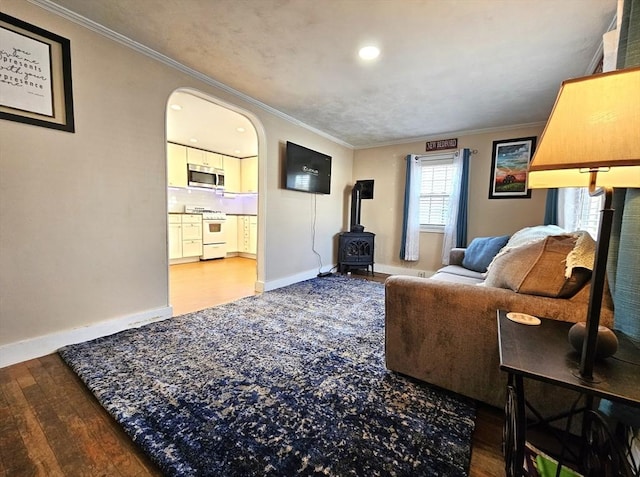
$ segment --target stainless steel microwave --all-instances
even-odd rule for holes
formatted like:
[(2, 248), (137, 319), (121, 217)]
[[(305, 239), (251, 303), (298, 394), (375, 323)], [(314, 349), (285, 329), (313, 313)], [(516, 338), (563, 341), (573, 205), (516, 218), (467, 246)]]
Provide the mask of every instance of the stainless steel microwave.
[(224, 188), (224, 174), (223, 170), (195, 164), (188, 163), (188, 186), (195, 187), (209, 188), (210, 189)]

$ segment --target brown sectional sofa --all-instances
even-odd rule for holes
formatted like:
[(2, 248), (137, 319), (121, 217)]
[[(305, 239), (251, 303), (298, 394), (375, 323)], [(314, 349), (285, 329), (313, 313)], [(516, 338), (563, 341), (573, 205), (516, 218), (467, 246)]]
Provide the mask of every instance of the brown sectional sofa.
[[(386, 281), (386, 306), (385, 310), (386, 330), (386, 364), (389, 369), (498, 407), (504, 407), (506, 392), (506, 373), (500, 371), (497, 331), (497, 309), (515, 311), (570, 322), (585, 321), (589, 296), (589, 282), (572, 298), (555, 298), (518, 293), (509, 289), (482, 286), (483, 274), (465, 269), (462, 265), (465, 249), (453, 249), (450, 264), (428, 279), (406, 276), (391, 276)], [(525, 380), (527, 398), (534, 406), (553, 412), (568, 408), (575, 398), (576, 394), (537, 382)], [(603, 301), (601, 324), (611, 327), (613, 322), (613, 304), (608, 294)]]

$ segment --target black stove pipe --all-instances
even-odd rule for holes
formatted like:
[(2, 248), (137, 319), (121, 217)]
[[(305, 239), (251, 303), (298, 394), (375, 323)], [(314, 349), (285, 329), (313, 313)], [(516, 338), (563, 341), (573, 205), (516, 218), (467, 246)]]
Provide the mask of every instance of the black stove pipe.
[(362, 184), (357, 181), (352, 190), (351, 195), (351, 205), (350, 228), (350, 232), (362, 232), (365, 228), (360, 224), (361, 212), (361, 202)]

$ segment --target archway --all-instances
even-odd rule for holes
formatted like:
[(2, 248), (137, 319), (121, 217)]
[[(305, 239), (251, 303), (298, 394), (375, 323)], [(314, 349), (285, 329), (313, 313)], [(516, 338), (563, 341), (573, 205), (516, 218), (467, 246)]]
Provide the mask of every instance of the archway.
[[(198, 275), (197, 285), (203, 285), (200, 280), (224, 280), (224, 276), (216, 277), (219, 272), (239, 280), (238, 273), (229, 272), (229, 267), (240, 264), (245, 268), (247, 260), (239, 260), (234, 257), (254, 258), (253, 277), (250, 290), (243, 281), (242, 287), (229, 294), (230, 282), (218, 283), (213, 294), (211, 289), (202, 291), (213, 301), (210, 306), (217, 304), (215, 300), (228, 301), (263, 290), (264, 270), (263, 262), (264, 246), (263, 173), (264, 165), (265, 137), (261, 122), (251, 113), (196, 90), (181, 88), (172, 93), (167, 102), (166, 117), (166, 132), (168, 159), (167, 190), (167, 202), (170, 260), (167, 268), (169, 288), (169, 304), (173, 306), (175, 294), (172, 290), (176, 269), (183, 275), (188, 267), (172, 267), (177, 264), (190, 264)], [(221, 255), (229, 259), (201, 261), (184, 247), (185, 255), (176, 260), (171, 258), (174, 227), (171, 222), (188, 207), (194, 206), (227, 213), (227, 220), (223, 222), (225, 231), (221, 236), (230, 237), (236, 229), (238, 221), (251, 229), (251, 238), (247, 249), (242, 242), (244, 236), (240, 233), (240, 245), (231, 239), (226, 252)], [(171, 153), (177, 150), (187, 158), (190, 170), (200, 156), (212, 158), (218, 171), (223, 170), (225, 188), (211, 188), (195, 187), (187, 180), (186, 163), (179, 167), (180, 172), (186, 175), (176, 181), (172, 173)], [(254, 175), (255, 186), (246, 187), (247, 181), (240, 181), (240, 171), (249, 178)], [(205, 240), (210, 222), (204, 221)], [(174, 315), (196, 309), (175, 310)], [(212, 274), (203, 270), (218, 270)], [(196, 304), (196, 299), (192, 306), (208, 307)], [(189, 290), (190, 295), (198, 290)]]

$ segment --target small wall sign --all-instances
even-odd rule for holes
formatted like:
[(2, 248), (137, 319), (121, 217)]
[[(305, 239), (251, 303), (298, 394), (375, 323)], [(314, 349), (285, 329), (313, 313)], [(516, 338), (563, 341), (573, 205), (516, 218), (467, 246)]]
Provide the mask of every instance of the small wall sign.
[(445, 150), (450, 149), (454, 149), (458, 147), (457, 138), (453, 138), (449, 139), (430, 141), (426, 141), (426, 152)]

